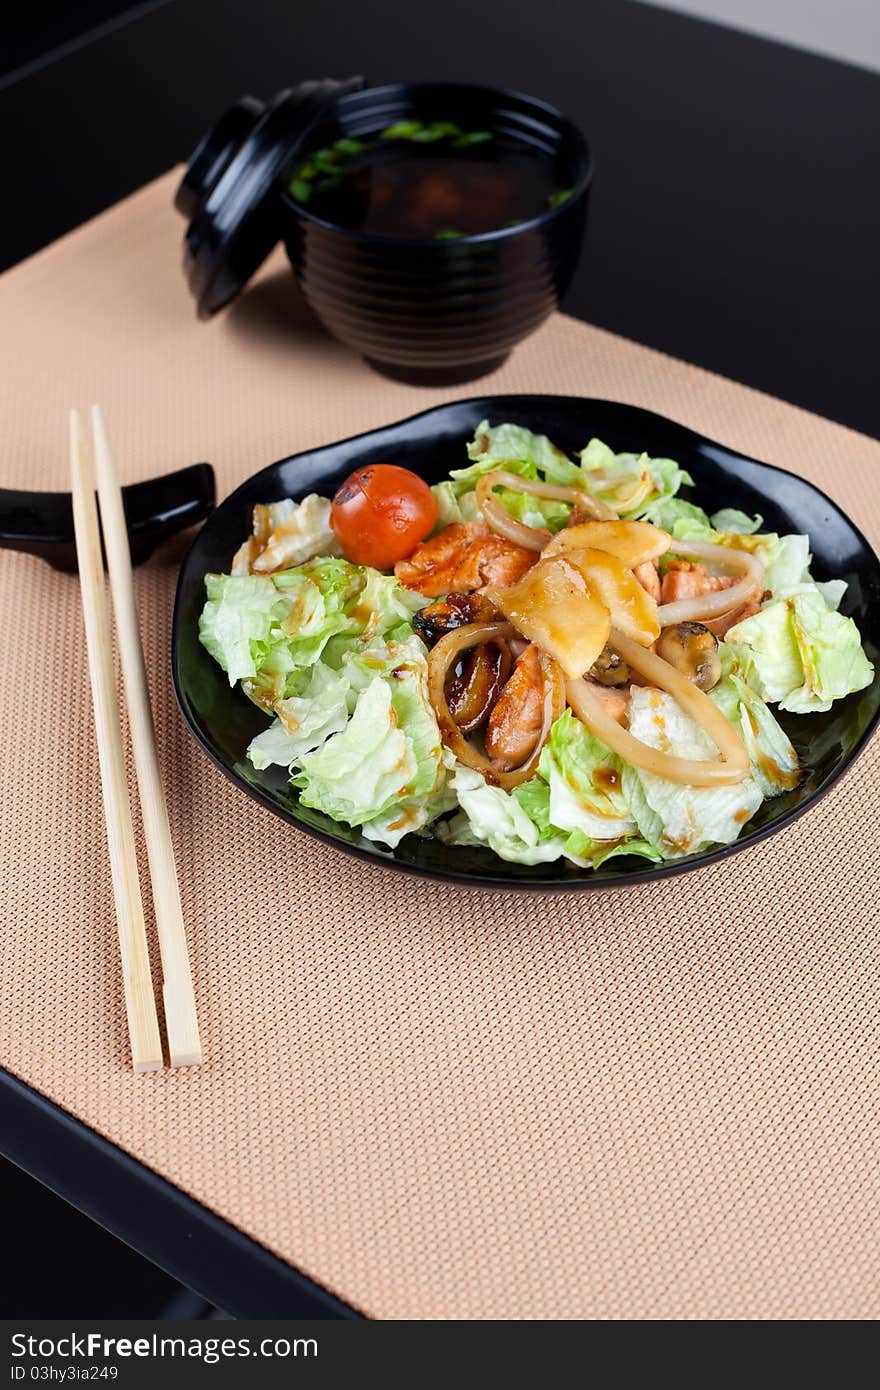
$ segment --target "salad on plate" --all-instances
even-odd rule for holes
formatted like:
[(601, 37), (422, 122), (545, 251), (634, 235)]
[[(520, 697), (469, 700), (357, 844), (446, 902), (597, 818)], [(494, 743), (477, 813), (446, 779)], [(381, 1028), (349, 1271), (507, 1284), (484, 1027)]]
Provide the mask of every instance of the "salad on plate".
[(562, 859), (588, 869), (623, 854), (659, 862), (735, 841), (765, 799), (796, 787), (801, 774), (795, 749), (773, 710), (807, 716), (870, 684), (873, 673), (854, 622), (838, 611), (846, 584), (812, 579), (809, 536), (763, 531), (761, 518), (728, 507), (710, 516), (678, 493), (693, 480), (674, 460), (614, 451), (594, 438), (574, 457), (516, 423), (481, 423), (467, 447), (467, 462), (433, 487), (405, 468), (383, 462), (357, 469), (331, 499), (314, 494), (255, 506), (252, 528), (223, 574), (208, 574), (199, 631), (204, 647), (268, 720), (246, 751), (254, 768), (285, 767), (301, 801), (390, 850), (409, 834), (431, 835), (449, 846), (485, 845), (502, 859), (531, 865)]

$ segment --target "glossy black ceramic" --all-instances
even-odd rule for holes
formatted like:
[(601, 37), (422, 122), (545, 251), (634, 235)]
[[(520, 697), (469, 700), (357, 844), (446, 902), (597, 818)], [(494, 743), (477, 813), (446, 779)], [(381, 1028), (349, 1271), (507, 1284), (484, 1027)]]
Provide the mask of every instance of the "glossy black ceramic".
[(877, 666), (880, 649), (880, 562), (857, 528), (824, 493), (790, 473), (747, 458), (646, 410), (613, 402), (566, 397), (528, 395), (465, 400), (419, 414), (397, 424), (280, 461), (249, 478), (210, 516), (181, 567), (174, 615), (173, 676), (181, 708), (194, 735), (216, 764), (243, 790), (290, 823), (367, 860), (438, 878), (508, 889), (585, 889), (637, 883), (705, 865), (740, 851), (791, 822), (834, 784), (864, 745), (880, 711), (880, 667), (870, 687), (836, 703), (828, 713), (805, 716), (779, 716), (801, 759), (804, 775), (799, 788), (764, 803), (735, 844), (651, 868), (641, 859), (613, 859), (593, 873), (560, 863), (530, 867), (503, 862), (487, 849), (444, 846), (439, 840), (408, 835), (394, 852), (383, 850), (316, 811), (301, 806), (282, 769), (257, 772), (245, 758), (246, 745), (268, 720), (227, 678), (198, 641), (198, 616), (204, 601), (204, 574), (228, 569), (231, 556), (249, 530), (253, 504), (318, 492), (329, 496), (354, 468), (385, 460), (409, 467), (433, 483), (464, 462), (466, 445), (479, 421), (514, 421), (548, 435), (563, 448), (574, 452), (596, 435), (617, 451), (641, 451), (674, 458), (690, 471), (696, 484), (686, 493), (710, 512), (727, 505), (762, 514), (766, 530), (810, 534), (815, 578), (844, 578), (849, 586), (841, 608), (858, 622), (868, 655)]
[(207, 318), (223, 308), (235, 297), (272, 250), (280, 235), (280, 188), (300, 140), (319, 110), (335, 97), (364, 87), (364, 78), (357, 77), (341, 80), (306, 81), (279, 92), (267, 103), (246, 94), (225, 111), (196, 147), (175, 195), (175, 208), (189, 221), (184, 243), (184, 273), (201, 317)]
[[(123, 487), (122, 494), (133, 564), (144, 562), (161, 542), (203, 520), (213, 508), (215, 499), (215, 482), (213, 469), (209, 463), (200, 463)], [(0, 488), (0, 547), (34, 555), (46, 561), (55, 569), (74, 572), (77, 567), (71, 494), (67, 492), (35, 492)]]
[(408, 240), (343, 229), (321, 220), (282, 191), (281, 230), (299, 287), (317, 315), (335, 336), (389, 374), (415, 382), (445, 383), (475, 378), (496, 366), (554, 310), (572, 278), (580, 253), (592, 166), (588, 148), (578, 129), (553, 107), (529, 97), (492, 88), (453, 84), (400, 84), (356, 92), (332, 101), (301, 142), (300, 153), (349, 137), (364, 136), (402, 119), (453, 120), (466, 129), (485, 129), (512, 137), (542, 151), (556, 166), (559, 189), (572, 187), (572, 195), (560, 206), (513, 228), (451, 240)]

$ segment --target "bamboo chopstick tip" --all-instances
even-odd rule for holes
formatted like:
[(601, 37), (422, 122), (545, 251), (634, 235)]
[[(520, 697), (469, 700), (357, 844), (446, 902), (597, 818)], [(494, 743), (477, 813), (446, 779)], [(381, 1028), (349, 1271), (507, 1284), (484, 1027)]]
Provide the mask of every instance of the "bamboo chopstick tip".
[(138, 1060), (133, 1062), (133, 1069), (135, 1073), (157, 1072), (163, 1068), (163, 1062), (161, 1058), (159, 1060), (149, 1059)]
[(172, 1053), (170, 1057), (170, 1067), (177, 1068), (201, 1065), (203, 1058), (201, 1050), (193, 1052), (187, 1053)]
[(192, 981), (187, 960), (185, 976), (163, 979), (162, 990), (171, 1067), (199, 1065), (202, 1060), (202, 1046), (199, 1032)]

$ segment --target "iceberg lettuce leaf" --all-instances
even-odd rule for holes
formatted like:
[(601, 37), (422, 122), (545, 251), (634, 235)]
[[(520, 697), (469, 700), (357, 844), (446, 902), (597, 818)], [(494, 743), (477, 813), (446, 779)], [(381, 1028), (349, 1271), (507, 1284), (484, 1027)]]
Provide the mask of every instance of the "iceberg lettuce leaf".
[(330, 525), (331, 501), (313, 493), (296, 502), (289, 498), (255, 508), (255, 530), (259, 516), (269, 534), (265, 545), (259, 555), (253, 556), (253, 546), (257, 544), (255, 537), (249, 537), (237, 552), (232, 565), (232, 573), (269, 573), (296, 566), (316, 556), (342, 554)]
[(311, 667), (327, 653), (326, 664), (338, 667), (347, 647), (368, 644), (400, 628), (411, 633), (411, 618), (425, 600), (403, 586), (392, 576), (333, 557), (322, 557), (297, 567), (270, 575), (210, 575), (206, 577), (207, 599), (200, 620), (200, 638), (207, 649), (229, 675), (231, 685), (242, 679), (246, 693), (263, 708), (272, 708), (277, 701), (295, 694), (293, 684), (298, 669)]
[(859, 632), (853, 620), (829, 608), (822, 594), (814, 587), (764, 605), (758, 613), (731, 628), (725, 640), (737, 656), (749, 685), (763, 698), (793, 713), (808, 713), (828, 710), (833, 701), (868, 686), (873, 676), (873, 667), (862, 649)]
[[(674, 460), (625, 453), (617, 455), (600, 440), (593, 438), (574, 462), (546, 437), (509, 422), (492, 427), (485, 421), (478, 426), (467, 453), (472, 462), (468, 468), (453, 470), (448, 483), (436, 485), (434, 492), (444, 522), (474, 519), (465, 512), (464, 502), (484, 473), (498, 468), (561, 486), (582, 487), (611, 504), (624, 518), (647, 515), (646, 509), (671, 499), (681, 486), (693, 480)], [(496, 495), (517, 518), (534, 527), (544, 527), (555, 533), (565, 525), (572, 508), (569, 504), (502, 489)], [(689, 504), (682, 504), (688, 511), (707, 521), (705, 513)], [(663, 525), (659, 512), (649, 519)]]
[[(693, 853), (709, 844), (733, 842), (764, 799), (761, 789), (753, 775), (735, 786), (697, 787), (679, 784), (640, 769), (625, 767), (624, 789), (645, 841), (658, 845), (666, 858), (676, 858)], [(651, 746), (684, 758), (699, 760), (716, 758), (717, 752), (709, 736), (665, 693), (643, 687), (632, 687), (630, 702), (630, 730), (636, 738)], [(642, 795), (634, 794), (634, 781), (639, 782)]]
[(363, 586), (354, 605), (348, 603), (346, 610), (347, 616), (354, 621), (363, 640), (370, 641), (377, 637), (383, 637), (403, 623), (410, 624), (413, 615), (428, 602), (423, 596), (404, 586), (393, 575), (386, 575), (373, 568), (367, 568), (363, 571), (364, 579)]
[(199, 627), (200, 640), (210, 654), (227, 673), (231, 685), (244, 678), (254, 676), (273, 645), (278, 624), (287, 607), (271, 578), (257, 576), (208, 574), (206, 578), (207, 601), (200, 616)]
[(569, 708), (553, 725), (539, 764), (539, 773), (549, 788), (548, 814), (550, 823), (559, 831), (579, 831), (593, 840), (614, 841), (632, 834), (636, 828), (621, 788), (621, 764), (608, 748), (592, 735)]
[(350, 682), (347, 675), (318, 662), (309, 668), (297, 670), (293, 683), (294, 693), (276, 703), (276, 717), (271, 726), (252, 740), (247, 751), (250, 761), (259, 771), (274, 764), (292, 769), (301, 757), (319, 747), (331, 735), (342, 731), (348, 723)]
[(545, 481), (562, 486), (576, 485), (581, 481), (578, 466), (544, 435), (538, 435), (521, 426), (507, 422), (492, 427), (484, 420), (477, 428), (467, 451), (472, 463), (471, 468), (451, 471), (458, 492), (468, 490), (484, 472), (499, 468), (537, 478), (539, 472)]
[(708, 516), (702, 508), (679, 497), (662, 496), (647, 504), (642, 511), (640, 519), (648, 521), (671, 534), (675, 534), (676, 523), (689, 522), (707, 530), (711, 529)]
[(646, 858), (657, 863), (663, 857), (656, 845), (650, 843), (635, 833), (622, 841), (596, 840), (579, 828), (564, 833), (559, 827), (552, 824), (550, 814), (550, 785), (538, 776), (516, 787), (512, 794), (537, 826), (544, 841), (562, 838), (564, 856), (580, 866), (590, 865), (595, 869), (610, 858), (628, 855)]
[(714, 530), (731, 534), (749, 535), (759, 531), (764, 519), (759, 513), (752, 517), (737, 508), (724, 508), (713, 514), (711, 518), (711, 525)]
[(490, 786), (479, 772), (458, 764), (452, 774), (451, 783), (459, 804), (467, 818), (467, 823), (451, 827), (448, 838), (454, 836), (453, 842), (463, 842), (455, 833), (463, 831), (468, 838), (465, 842), (486, 844), (505, 860), (533, 865), (557, 860), (564, 854), (564, 836), (543, 838), (537, 825), (521, 804), (519, 799), (498, 787)]
[(811, 558), (808, 536), (796, 534), (768, 537), (764, 547), (765, 574), (764, 579), (765, 588), (774, 598), (784, 596), (805, 581), (810, 581), (809, 569)]
[(405, 798), (361, 827), (364, 837), (393, 849), (406, 834), (417, 832), (432, 824), (439, 817), (458, 807), (457, 799), (446, 774), (455, 765), (455, 761), (448, 749), (444, 749), (434, 788), (429, 792), (419, 797)]
[[(303, 802), (352, 825), (373, 824), (369, 836), (393, 844), (409, 830), (425, 824), (451, 802), (433, 803), (443, 791), (446, 778), (440, 732), (428, 698), (425, 647), (411, 631), (408, 636), (386, 642), (376, 638), (369, 648), (359, 643), (343, 653), (340, 669), (315, 678), (315, 707), (294, 706), (293, 698), (278, 705), (279, 716), (308, 726), (311, 739), (320, 731), (321, 710), (335, 727), (327, 727), (319, 746), (295, 754), (301, 772), (292, 781), (301, 789)], [(292, 745), (282, 743), (274, 726), (250, 745), (260, 757), (270, 748), (282, 756)]]
[[(658, 517), (663, 514), (658, 504), (675, 496), (681, 486), (693, 484), (692, 477), (673, 460), (626, 453), (616, 454), (600, 440), (593, 438), (579, 454), (582, 475), (580, 481), (589, 491), (612, 506), (624, 518), (646, 518), (659, 525)], [(655, 511), (648, 516), (651, 507)]]
[(379, 815), (407, 793), (418, 772), (417, 760), (410, 742), (399, 725), (393, 708), (390, 685), (380, 677), (375, 677), (359, 695), (353, 715), (343, 730), (333, 735), (317, 750), (300, 758), (300, 772), (293, 777), (293, 785), (299, 788), (302, 803), (350, 825), (358, 826)]

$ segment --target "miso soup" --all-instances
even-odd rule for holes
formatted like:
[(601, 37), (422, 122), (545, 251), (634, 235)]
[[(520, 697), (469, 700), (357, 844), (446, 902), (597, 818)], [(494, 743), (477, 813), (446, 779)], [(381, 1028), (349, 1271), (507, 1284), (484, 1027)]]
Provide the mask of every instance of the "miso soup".
[(307, 156), (288, 184), (291, 196), (315, 215), (338, 226), (377, 235), (411, 239), (452, 239), (494, 231), (530, 220), (567, 199), (573, 190), (561, 186), (555, 160), (528, 144), (486, 131), (466, 131), (450, 122), (401, 121), (369, 137), (344, 138)]

